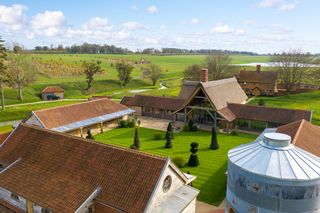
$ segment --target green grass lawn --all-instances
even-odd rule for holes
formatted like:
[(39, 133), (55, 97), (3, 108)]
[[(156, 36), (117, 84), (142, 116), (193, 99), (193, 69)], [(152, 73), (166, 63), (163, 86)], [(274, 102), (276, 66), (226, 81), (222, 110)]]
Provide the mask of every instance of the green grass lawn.
[(13, 129), (11, 125), (8, 125), (4, 126), (0, 126), (0, 134), (11, 132)]
[[(199, 167), (185, 167), (181, 169), (184, 172), (190, 171), (190, 173), (197, 176), (197, 178), (192, 185), (200, 190), (199, 200), (210, 204), (217, 205), (225, 198), (226, 186), (226, 178), (225, 173), (227, 169), (227, 154), (228, 150), (236, 146), (253, 141), (257, 137), (252, 135), (242, 133), (237, 136), (218, 134), (218, 138), (220, 149), (218, 150), (210, 150), (209, 148), (211, 136), (209, 132), (200, 131), (196, 132), (183, 132), (175, 134), (175, 137), (172, 142), (173, 146), (171, 149), (164, 148), (165, 140), (156, 141), (153, 137), (155, 133), (161, 133), (165, 134), (165, 132), (143, 128), (139, 128), (139, 132), (141, 143), (141, 151), (162, 156), (169, 156), (172, 158), (180, 156), (187, 160), (190, 155), (190, 143), (195, 141), (199, 143), (199, 150), (198, 155), (200, 163)], [(95, 139), (100, 142), (111, 144), (128, 148), (133, 143), (134, 133), (134, 128), (117, 128), (95, 136)]]
[(264, 99), (266, 103), (266, 106), (277, 107), (286, 108), (299, 109), (312, 110), (313, 112), (313, 117), (312, 122), (315, 124), (320, 125), (320, 91), (316, 91), (312, 92), (298, 94), (294, 94), (285, 96), (273, 97), (263, 97), (255, 98), (252, 102), (251, 100), (250, 104), (258, 104), (259, 99)]
[(36, 110), (53, 107), (71, 104), (81, 102), (79, 101), (60, 101), (56, 102), (48, 102), (39, 104), (39, 103), (30, 104), (30, 105), (17, 106), (7, 107), (5, 111), (0, 111), (0, 122), (7, 121), (20, 120), (25, 118), (31, 111)]

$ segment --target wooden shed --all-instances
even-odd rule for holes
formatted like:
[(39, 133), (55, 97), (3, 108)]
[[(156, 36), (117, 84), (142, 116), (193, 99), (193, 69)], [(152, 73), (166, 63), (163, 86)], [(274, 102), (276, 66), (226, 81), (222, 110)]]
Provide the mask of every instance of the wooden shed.
[(52, 100), (63, 99), (64, 97), (64, 91), (61, 87), (57, 86), (50, 86), (46, 87), (41, 93), (41, 96), (43, 100)]

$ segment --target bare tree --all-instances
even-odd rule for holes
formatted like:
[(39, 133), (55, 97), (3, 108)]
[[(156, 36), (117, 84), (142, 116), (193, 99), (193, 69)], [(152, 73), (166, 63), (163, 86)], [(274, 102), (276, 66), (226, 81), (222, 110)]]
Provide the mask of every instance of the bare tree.
[(4, 95), (3, 84), (5, 80), (5, 75), (4, 75), (6, 68), (4, 63), (5, 63), (6, 58), (7, 54), (6, 55), (6, 50), (3, 44), (4, 40), (1, 39), (1, 36), (0, 39), (0, 81), (1, 99), (2, 111), (6, 110), (5, 109), (5, 99)]
[(151, 79), (153, 87), (154, 86), (155, 86), (157, 81), (162, 75), (162, 70), (158, 65), (152, 64), (147, 68), (146, 69), (145, 75), (149, 78)]
[(222, 79), (225, 75), (229, 68), (231, 61), (231, 59), (229, 55), (224, 53), (223, 51), (218, 50), (207, 56), (206, 60), (206, 64), (208, 68), (209, 79), (211, 80), (215, 80)]
[(195, 64), (188, 66), (184, 71), (184, 78), (185, 80), (196, 81), (200, 81), (201, 77), (201, 66), (196, 64)]
[(314, 63), (315, 57), (309, 53), (305, 53), (300, 50), (291, 50), (287, 52), (283, 52), (279, 54), (273, 54), (271, 61), (272, 61), (278, 72), (280, 83), (282, 83), (287, 92), (290, 93), (296, 84), (301, 83), (301, 81), (306, 72), (311, 66)]
[(23, 88), (28, 85), (36, 81), (37, 78), (36, 73), (37, 75), (37, 70), (35, 66), (34, 67), (31, 60), (28, 56), (27, 52), (23, 51), (22, 47), (15, 45), (12, 53), (8, 54), (7, 68), (5, 74), (8, 80), (9, 85), (12, 87), (16, 87), (18, 90), (18, 99), (22, 101), (23, 99)]

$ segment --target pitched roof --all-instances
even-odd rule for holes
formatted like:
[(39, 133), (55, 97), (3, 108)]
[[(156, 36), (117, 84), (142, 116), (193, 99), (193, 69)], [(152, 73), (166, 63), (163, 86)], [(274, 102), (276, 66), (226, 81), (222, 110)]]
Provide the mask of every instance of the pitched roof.
[[(126, 212), (143, 212), (151, 196), (160, 175), (167, 161), (163, 158), (128, 149), (119, 148), (114, 146), (101, 144), (84, 139), (25, 124), (20, 124), (15, 131), (0, 148), (0, 162), (5, 166), (12, 165), (4, 172), (0, 173), (0, 186), (32, 201), (55, 212), (73, 212), (99, 187), (100, 191), (95, 199), (98, 202)], [(144, 177), (148, 174), (148, 178)]]
[(4, 142), (6, 138), (11, 134), (9, 133), (2, 133), (4, 134), (0, 134), (0, 143), (1, 145), (3, 141)]
[(307, 120), (311, 120), (312, 115), (311, 111), (305, 110), (287, 109), (283, 108), (279, 108), (260, 106), (246, 104), (242, 104), (228, 103), (228, 107), (233, 113), (236, 117), (240, 119), (244, 119), (260, 121), (271, 122), (283, 124), (288, 124), (295, 121), (303, 119)]
[(121, 101), (121, 105), (122, 104), (129, 106), (137, 106), (151, 108), (161, 109), (172, 110), (174, 111), (180, 108), (184, 102), (184, 100), (182, 99), (166, 97), (158, 96), (138, 95), (133, 96), (135, 97), (129, 97), (125, 96)]
[(238, 76), (239, 81), (242, 82), (250, 82), (259, 83), (274, 84), (277, 82), (277, 78), (278, 76), (277, 72), (271, 71), (259, 71), (261, 72), (253, 71), (249, 71), (241, 70)]
[(320, 127), (312, 124), (309, 122), (305, 120), (300, 120), (289, 124), (278, 127), (276, 131), (280, 133), (282, 133), (290, 135), (292, 139), (292, 144), (293, 144), (315, 155), (320, 157)]
[(227, 107), (227, 103), (241, 103), (246, 101), (247, 97), (245, 93), (240, 86), (237, 81), (235, 77), (219, 80), (206, 82), (184, 81), (183, 85), (179, 98), (186, 97), (186, 101), (184, 103), (181, 108), (189, 103), (190, 101), (196, 94), (201, 88), (205, 93), (215, 109), (220, 110)]
[(39, 110), (33, 112), (37, 117), (44, 125), (46, 128), (50, 129), (59, 127), (63, 126), (77, 122), (82, 121), (104, 115), (126, 110), (129, 108), (121, 104), (115, 102), (109, 99), (105, 98), (106, 99), (100, 99), (69, 105)]
[(47, 86), (46, 88), (42, 90), (42, 93), (46, 93), (59, 92), (64, 92), (64, 91), (61, 87), (57, 86)]
[(184, 80), (182, 86), (182, 87), (179, 94), (179, 98), (182, 99), (187, 99), (192, 95), (199, 85), (201, 83), (198, 81), (190, 81)]
[(247, 96), (238, 83), (235, 77), (231, 77), (233, 78), (229, 78), (215, 81), (203, 82), (201, 82), (202, 87), (204, 88), (205, 92), (208, 96), (216, 109), (219, 110), (225, 107), (227, 107), (227, 103), (241, 103), (246, 101), (248, 97)]

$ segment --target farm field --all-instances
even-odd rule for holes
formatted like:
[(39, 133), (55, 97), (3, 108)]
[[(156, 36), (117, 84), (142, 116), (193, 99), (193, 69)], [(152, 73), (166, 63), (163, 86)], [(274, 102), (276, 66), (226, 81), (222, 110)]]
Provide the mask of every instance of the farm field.
[(266, 106), (275, 107), (287, 108), (298, 109), (312, 110), (313, 112), (313, 118), (312, 123), (317, 124), (315, 125), (320, 125), (320, 91), (316, 91), (312, 92), (306, 93), (287, 95), (288, 96), (270, 97), (256, 98), (249, 103), (252, 104), (258, 104), (259, 99), (264, 99), (266, 103)]
[[(58, 85), (65, 89), (65, 98), (86, 98), (95, 95), (111, 95), (115, 98), (120, 98), (125, 95), (133, 95), (133, 91), (142, 89), (144, 94), (151, 94), (173, 96), (177, 96), (179, 92), (184, 69), (191, 64), (200, 64), (204, 63), (205, 55), (184, 55), (162, 56), (150, 55), (128, 54), (127, 55), (121, 54), (116, 55), (114, 54), (32, 54), (30, 57), (52, 62), (62, 62), (68, 65), (75, 65), (80, 67), (84, 61), (99, 60), (102, 62), (102, 67), (105, 71), (104, 73), (95, 77), (92, 94), (88, 94), (84, 89), (86, 86), (86, 80), (84, 75), (73, 75), (66, 73), (62, 76), (51, 76), (40, 71), (37, 81), (23, 90), (24, 96), (24, 102), (34, 102), (40, 100), (40, 91), (49, 85)], [(142, 58), (149, 60), (155, 64), (159, 65), (163, 70), (163, 75), (157, 86), (152, 86), (151, 81), (143, 78), (141, 69), (144, 65), (136, 64), (132, 74), (132, 80), (125, 88), (120, 88), (114, 64), (120, 60), (135, 62)], [(237, 64), (255, 62), (268, 62), (269, 56), (254, 56), (232, 55), (232, 63)], [(7, 88), (5, 90), (6, 104), (22, 103), (17, 98), (17, 89)], [(160, 90), (160, 82), (169, 88), (166, 90)], [(240, 66), (233, 69), (240, 70)]]
[[(190, 155), (190, 143), (195, 141), (199, 143), (199, 150), (198, 155), (200, 163), (199, 167), (185, 167), (181, 168), (183, 172), (191, 171), (190, 173), (197, 176), (197, 179), (193, 182), (193, 186), (201, 190), (198, 200), (218, 206), (222, 202), (225, 196), (226, 188), (226, 178), (225, 173), (227, 169), (227, 154), (228, 150), (236, 146), (253, 141), (257, 136), (242, 133), (237, 136), (218, 134), (218, 138), (220, 149), (216, 150), (210, 150), (209, 147), (211, 136), (209, 132), (200, 131), (196, 132), (183, 132), (175, 134), (175, 137), (172, 142), (173, 147), (170, 149), (164, 148), (165, 140), (154, 140), (154, 133), (160, 133), (165, 134), (165, 132), (157, 130), (153, 130), (144, 128), (139, 128), (139, 133), (141, 144), (141, 151), (161, 156), (170, 156), (171, 158), (178, 157), (182, 157), (187, 161)], [(128, 148), (133, 143), (134, 133), (134, 128), (117, 128), (95, 136), (96, 141), (104, 143)]]
[(42, 104), (36, 103), (28, 105), (24, 105), (18, 106), (20, 105), (15, 106), (7, 107), (5, 111), (0, 111), (0, 122), (17, 120), (21, 120), (25, 118), (31, 111), (36, 110), (53, 107), (61, 106), (70, 104), (82, 102), (80, 101), (56, 101), (58, 102), (54, 102), (40, 103)]

